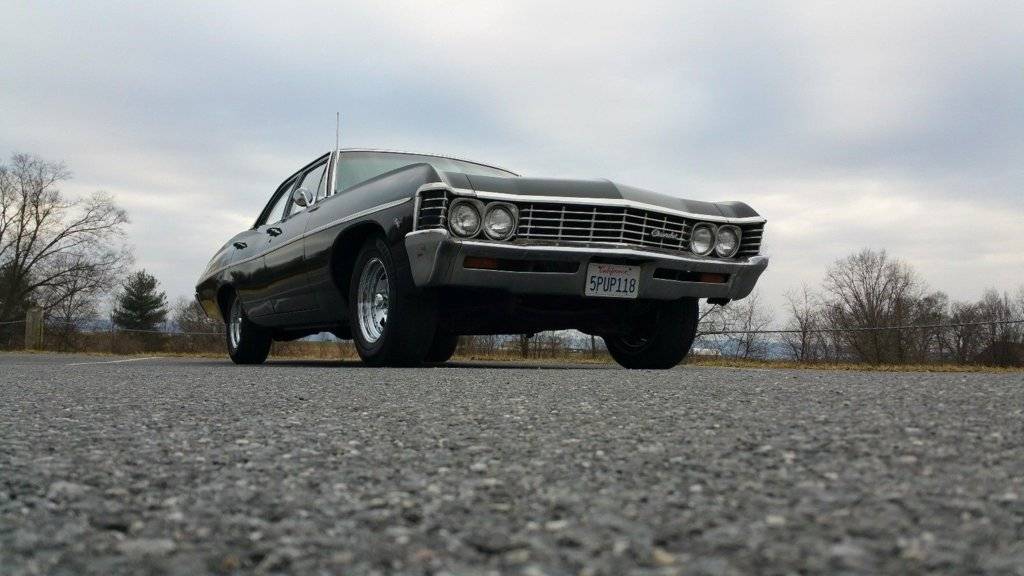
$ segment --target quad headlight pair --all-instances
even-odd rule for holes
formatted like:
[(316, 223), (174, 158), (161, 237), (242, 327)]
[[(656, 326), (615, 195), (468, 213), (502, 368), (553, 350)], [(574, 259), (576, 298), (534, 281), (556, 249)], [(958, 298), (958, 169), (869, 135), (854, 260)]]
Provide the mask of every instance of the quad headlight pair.
[(740, 246), (741, 232), (737, 226), (729, 225), (716, 226), (708, 223), (698, 223), (693, 228), (690, 238), (690, 248), (694, 254), (703, 256), (708, 255), (713, 251), (719, 257), (728, 258), (735, 255)]
[(495, 240), (506, 240), (513, 235), (516, 225), (516, 210), (513, 205), (501, 203), (490, 203), (485, 205), (481, 202), (468, 199), (460, 199), (453, 201), (448, 211), (448, 220), (451, 231), (458, 236), (471, 239), (482, 231), (489, 238)]

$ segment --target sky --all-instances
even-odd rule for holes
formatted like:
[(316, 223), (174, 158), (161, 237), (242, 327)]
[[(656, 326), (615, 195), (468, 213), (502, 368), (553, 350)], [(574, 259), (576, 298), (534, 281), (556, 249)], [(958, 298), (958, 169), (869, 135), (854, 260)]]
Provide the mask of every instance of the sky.
[(885, 250), (913, 265), (930, 287), (962, 300), (976, 299), (988, 286), (1013, 291), (1024, 279), (1024, 90), (1024, 5), (1018, 1), (836, 2), (553, 2), (513, 1), (262, 3), (250, 2), (7, 2), (0, 10), (0, 156), (22, 151), (67, 164), (75, 176), (62, 187), (70, 197), (104, 189), (129, 211), (136, 264), (157, 276), (170, 298), (192, 295), (195, 282), (216, 249), (251, 223), (279, 182), (333, 145), (335, 112), (342, 114), (342, 145), (448, 154), (497, 164), (531, 176), (596, 177), (700, 200), (742, 200), (768, 218), (764, 250), (772, 260), (759, 285), (762, 298), (784, 320), (783, 294), (805, 283), (817, 286), (830, 262), (865, 247)]

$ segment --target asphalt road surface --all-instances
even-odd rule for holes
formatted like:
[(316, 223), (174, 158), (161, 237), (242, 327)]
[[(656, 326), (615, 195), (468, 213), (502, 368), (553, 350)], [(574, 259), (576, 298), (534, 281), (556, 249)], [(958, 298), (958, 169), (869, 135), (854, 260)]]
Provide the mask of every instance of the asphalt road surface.
[(609, 574), (975, 573), (1024, 574), (1024, 373), (954, 374), (742, 370), (687, 367), (667, 372), (470, 365), (422, 369), (372, 369), (340, 363), (275, 363), (260, 367), (236, 367), (224, 361), (0, 354), (0, 572), (7, 574), (213, 573), (390, 574)]

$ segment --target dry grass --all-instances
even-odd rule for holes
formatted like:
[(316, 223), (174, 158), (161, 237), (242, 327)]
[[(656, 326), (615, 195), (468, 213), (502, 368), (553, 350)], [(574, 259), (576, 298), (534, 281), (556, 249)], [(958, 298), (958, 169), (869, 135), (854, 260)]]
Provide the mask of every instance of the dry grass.
[[(226, 354), (221, 337), (184, 339), (172, 337), (153, 339), (133, 338), (129, 335), (98, 334), (83, 335), (76, 342), (72, 352), (102, 355), (136, 355), (211, 358), (224, 358)], [(770, 369), (803, 369), (849, 371), (909, 372), (1024, 372), (1024, 367), (1001, 367), (976, 365), (926, 364), (898, 365), (875, 365), (856, 363), (803, 363), (781, 360), (760, 360), (707, 356), (690, 356), (686, 364), (693, 366)], [(524, 359), (518, 349), (500, 349), (491, 351), (467, 350), (459, 349), (452, 361), (521, 362), (548, 364), (608, 365), (615, 363), (608, 354), (545, 349)], [(279, 359), (349, 361), (358, 360), (358, 356), (351, 342), (324, 342), (295, 341), (274, 343), (270, 357)], [(48, 349), (41, 352), (64, 352), (65, 350)]]
[(847, 371), (904, 372), (1024, 372), (1024, 367), (1007, 367), (976, 365), (933, 364), (910, 364), (902, 365), (884, 364), (812, 362), (804, 363), (782, 360), (762, 360), (704, 356), (689, 357), (686, 364), (696, 366), (742, 368), (775, 369), (793, 369)]
[(519, 351), (498, 351), (487, 353), (476, 352), (469, 354), (462, 354), (457, 352), (452, 361), (516, 362), (564, 364), (605, 365), (614, 363), (610, 356), (602, 353), (592, 356), (588, 353), (567, 353), (532, 355), (528, 358), (523, 358)]

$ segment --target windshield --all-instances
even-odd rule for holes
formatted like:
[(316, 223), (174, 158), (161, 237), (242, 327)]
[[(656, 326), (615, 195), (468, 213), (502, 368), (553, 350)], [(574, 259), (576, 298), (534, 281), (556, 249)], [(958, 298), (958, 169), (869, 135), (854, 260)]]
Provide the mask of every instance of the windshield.
[(400, 153), (380, 152), (342, 152), (337, 167), (336, 182), (336, 190), (340, 192), (390, 171), (414, 164), (426, 163), (432, 165), (436, 170), (444, 172), (455, 172), (480, 176), (515, 177), (515, 174), (501, 169), (461, 160), (435, 156)]

